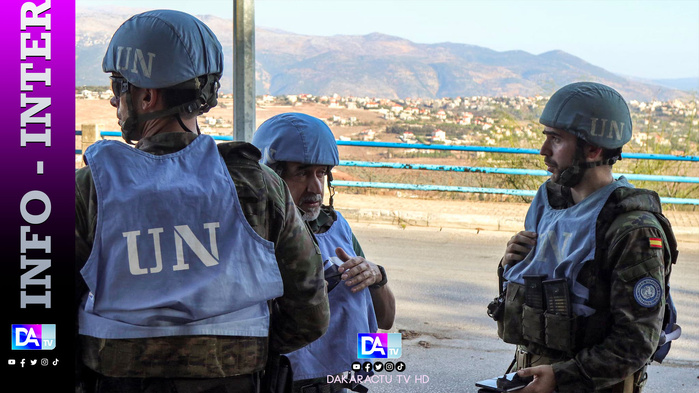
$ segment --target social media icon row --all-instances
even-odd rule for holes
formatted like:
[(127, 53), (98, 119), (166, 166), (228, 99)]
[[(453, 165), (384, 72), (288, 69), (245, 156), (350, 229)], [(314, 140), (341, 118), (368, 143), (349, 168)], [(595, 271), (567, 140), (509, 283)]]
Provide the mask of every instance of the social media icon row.
[(22, 368), (28, 363), (31, 366), (35, 366), (40, 362), (41, 366), (47, 366), (51, 363), (54, 367), (58, 365), (59, 359), (56, 358), (52, 363), (48, 358), (43, 358), (39, 361), (38, 359), (29, 359), (27, 363), (27, 360), (28, 359), (22, 359), (18, 361), (15, 359), (8, 359), (8, 365), (15, 366), (18, 362)]
[(406, 367), (405, 363), (401, 361), (396, 363), (390, 362), (383, 363), (379, 361), (377, 361), (372, 364), (371, 362), (366, 362), (362, 363), (358, 362), (353, 362), (352, 367), (352, 371), (363, 371), (369, 373), (373, 368), (373, 371), (378, 372), (384, 371), (389, 372), (398, 371), (396, 372), (401, 372), (405, 371)]

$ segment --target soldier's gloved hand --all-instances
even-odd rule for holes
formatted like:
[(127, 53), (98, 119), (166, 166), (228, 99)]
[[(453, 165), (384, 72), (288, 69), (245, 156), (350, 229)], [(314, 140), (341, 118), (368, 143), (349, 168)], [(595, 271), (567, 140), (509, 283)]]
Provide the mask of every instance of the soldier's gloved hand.
[(521, 369), (517, 373), (522, 377), (534, 376), (534, 381), (518, 392), (521, 393), (551, 393), (555, 391), (556, 385), (555, 375), (551, 364)]
[(362, 257), (350, 257), (340, 246), (336, 250), (336, 254), (344, 263), (338, 268), (338, 272), (342, 273), (341, 277), (345, 285), (351, 287), (351, 291), (355, 293), (382, 280), (381, 273), (376, 265)]
[(521, 231), (514, 236), (508, 241), (505, 255), (501, 261), (501, 265), (504, 269), (508, 265), (512, 266), (525, 258), (530, 251), (536, 244), (537, 235), (535, 232)]

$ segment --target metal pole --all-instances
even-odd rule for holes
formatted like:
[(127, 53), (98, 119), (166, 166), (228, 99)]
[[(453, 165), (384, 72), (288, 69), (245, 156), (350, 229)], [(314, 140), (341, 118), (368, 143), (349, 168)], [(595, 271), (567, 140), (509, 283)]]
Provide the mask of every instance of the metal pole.
[(255, 114), (255, 52), (254, 0), (234, 0), (234, 39), (233, 62), (234, 66), (233, 85), (234, 127), (233, 136), (234, 140), (250, 142), (256, 125)]

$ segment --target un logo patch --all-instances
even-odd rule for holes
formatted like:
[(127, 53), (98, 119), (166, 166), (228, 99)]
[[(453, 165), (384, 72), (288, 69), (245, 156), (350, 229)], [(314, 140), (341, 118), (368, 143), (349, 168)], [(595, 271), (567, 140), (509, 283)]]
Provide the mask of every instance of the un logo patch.
[(662, 289), (658, 280), (651, 277), (646, 277), (637, 282), (634, 288), (634, 297), (638, 304), (644, 307), (649, 308), (656, 306), (660, 301), (662, 294)]

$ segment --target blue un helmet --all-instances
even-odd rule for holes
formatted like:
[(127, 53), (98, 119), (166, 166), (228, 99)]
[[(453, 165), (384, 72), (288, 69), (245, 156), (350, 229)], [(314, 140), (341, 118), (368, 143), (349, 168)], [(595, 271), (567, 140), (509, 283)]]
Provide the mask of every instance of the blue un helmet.
[[(539, 121), (543, 125), (573, 133), (577, 138), (594, 146), (609, 150), (619, 149), (631, 139), (632, 133), (632, 123), (628, 107), (622, 96), (615, 90), (608, 86), (592, 82), (579, 82), (564, 86), (553, 94), (544, 108)], [(589, 163), (585, 163), (582, 154), (582, 144), (579, 143), (577, 152), (572, 165), (561, 173), (559, 183), (568, 187), (574, 187), (581, 179), (586, 169), (601, 165), (612, 165), (621, 158), (620, 153), (601, 161)]]
[[(297, 162), (310, 165), (325, 165), (332, 167), (339, 164), (339, 155), (334, 135), (326, 123), (315, 117), (300, 113), (284, 113), (272, 117), (264, 122), (253, 135), (252, 144), (262, 151), (261, 163), (278, 170), (279, 163), (286, 162)], [(330, 203), (332, 207), (332, 189), (331, 185), (332, 175), (328, 171), (328, 186), (331, 191)]]
[(262, 151), (262, 164), (273, 165), (278, 162), (297, 162), (310, 165), (320, 165), (335, 166), (339, 164), (339, 155), (334, 135), (326, 123), (315, 117), (300, 113), (284, 113), (272, 117), (264, 122), (253, 135), (252, 144)]
[[(223, 68), (223, 51), (220, 43), (212, 31), (202, 22), (193, 16), (182, 12), (170, 10), (154, 10), (135, 15), (122, 24), (112, 37), (102, 64), (103, 71), (121, 75), (112, 77), (113, 89), (117, 95), (127, 94), (128, 117), (121, 125), (124, 139), (128, 141), (137, 140), (141, 137), (136, 130), (138, 123), (156, 118), (175, 115), (181, 124), (180, 113), (201, 114), (216, 106), (219, 83)], [(195, 91), (195, 100), (165, 110), (138, 116), (133, 109), (129, 91), (129, 85), (142, 88), (163, 89), (190, 89)]]

